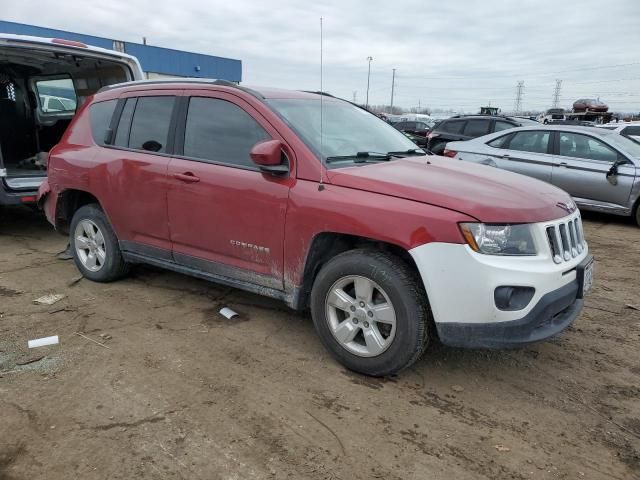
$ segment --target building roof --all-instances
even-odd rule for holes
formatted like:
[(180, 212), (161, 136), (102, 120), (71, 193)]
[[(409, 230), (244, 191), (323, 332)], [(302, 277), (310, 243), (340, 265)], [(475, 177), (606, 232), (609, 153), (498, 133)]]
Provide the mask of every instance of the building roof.
[(6, 21), (0, 21), (0, 32), (41, 37), (51, 37), (79, 41), (86, 44), (112, 50), (118, 50), (119, 46), (124, 47), (124, 53), (137, 57), (144, 72), (148, 72), (185, 77), (215, 78), (238, 82), (242, 81), (242, 62), (239, 60), (142, 44), (133, 42), (120, 41), (108, 38)]

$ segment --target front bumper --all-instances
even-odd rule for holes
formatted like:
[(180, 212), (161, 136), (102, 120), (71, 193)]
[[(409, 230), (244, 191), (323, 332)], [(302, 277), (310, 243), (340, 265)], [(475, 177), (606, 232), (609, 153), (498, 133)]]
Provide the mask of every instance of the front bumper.
[[(577, 275), (592, 258), (585, 243), (581, 253), (559, 264), (554, 262), (545, 234), (545, 225), (541, 224), (534, 237), (538, 248), (538, 255), (525, 257), (495, 256), (476, 253), (468, 245), (433, 242), (414, 248), (410, 252), (418, 268), (423, 281), (437, 330), (443, 343), (454, 346), (477, 347), (508, 347), (542, 340), (558, 333), (570, 325), (582, 309), (582, 275)], [(522, 308), (515, 310), (502, 309), (497, 306), (494, 294), (497, 288), (506, 286), (515, 287), (526, 287), (534, 292), (527, 304)]]
[(569, 326), (579, 314), (583, 307), (583, 299), (577, 297), (579, 289), (578, 281), (574, 281), (558, 289), (543, 296), (529, 313), (520, 319), (510, 321), (490, 323), (437, 323), (437, 330), (442, 343), (450, 346), (472, 348), (499, 348), (514, 347), (546, 339), (559, 333)]

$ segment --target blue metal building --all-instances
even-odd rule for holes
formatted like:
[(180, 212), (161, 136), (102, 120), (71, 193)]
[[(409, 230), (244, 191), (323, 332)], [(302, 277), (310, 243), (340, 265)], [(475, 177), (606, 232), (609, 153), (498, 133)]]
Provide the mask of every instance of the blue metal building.
[(0, 21), (0, 32), (13, 34), (17, 34), (79, 41), (89, 45), (125, 52), (138, 58), (144, 71), (149, 78), (168, 76), (212, 78), (240, 82), (242, 78), (242, 62), (238, 60), (215, 56), (182, 51), (136, 43), (116, 40), (89, 35), (6, 21)]

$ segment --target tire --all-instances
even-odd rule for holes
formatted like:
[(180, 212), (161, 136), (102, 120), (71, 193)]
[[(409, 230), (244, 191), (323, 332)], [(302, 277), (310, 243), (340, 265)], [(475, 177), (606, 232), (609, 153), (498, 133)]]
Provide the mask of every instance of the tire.
[[(403, 260), (385, 252), (361, 249), (349, 251), (336, 256), (323, 266), (315, 279), (311, 294), (311, 311), (315, 327), (324, 346), (348, 369), (371, 376), (383, 376), (395, 374), (413, 364), (422, 355), (429, 341), (428, 325), (430, 314), (426, 295), (419, 277)], [(368, 293), (367, 281), (374, 295), (369, 296), (357, 294)], [(356, 294), (356, 281), (360, 290)]]
[(118, 244), (118, 240), (105, 214), (97, 204), (89, 204), (78, 209), (72, 219), (70, 231), (70, 243), (75, 264), (84, 277), (97, 282), (109, 282), (119, 279), (128, 273), (130, 267), (124, 260)]
[(636, 223), (637, 226), (640, 227), (640, 201), (639, 201), (636, 206), (635, 209), (635, 214), (634, 216)]

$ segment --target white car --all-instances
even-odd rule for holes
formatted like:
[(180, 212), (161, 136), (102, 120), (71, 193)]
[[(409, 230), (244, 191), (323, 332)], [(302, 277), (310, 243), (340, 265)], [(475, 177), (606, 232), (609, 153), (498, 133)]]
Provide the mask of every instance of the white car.
[(537, 127), (523, 127), (507, 130), (465, 141), (448, 142), (442, 155), (460, 160), (487, 165), (522, 174), (553, 184), (570, 194), (581, 209), (598, 211), (625, 216), (633, 216), (640, 227), (640, 143), (613, 132), (599, 128), (563, 125), (559, 126), (541, 125)]
[(640, 122), (620, 122), (616, 123), (610, 123), (602, 125), (597, 125), (597, 127), (615, 132), (625, 136), (634, 140), (640, 142)]
[(53, 112), (74, 112), (76, 109), (76, 101), (68, 98), (48, 95), (40, 95), (40, 101), (42, 112), (46, 113)]

